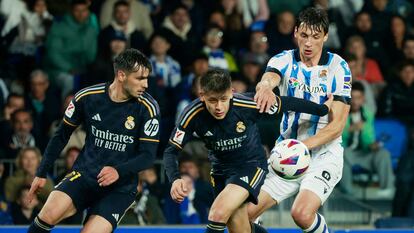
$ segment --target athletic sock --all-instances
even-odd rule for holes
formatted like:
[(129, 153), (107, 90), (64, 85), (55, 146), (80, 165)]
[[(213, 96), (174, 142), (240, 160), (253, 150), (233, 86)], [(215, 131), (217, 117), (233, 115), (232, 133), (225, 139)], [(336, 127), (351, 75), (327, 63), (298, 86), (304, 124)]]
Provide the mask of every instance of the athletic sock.
[(226, 227), (226, 225), (225, 223), (221, 223), (212, 221), (209, 220), (207, 225), (205, 233), (223, 233)]
[(328, 228), (325, 221), (324, 217), (318, 213), (317, 212), (314, 220), (312, 224), (308, 229), (304, 229), (304, 232), (313, 233), (329, 233)]
[(47, 223), (42, 220), (37, 216), (35, 218), (29, 227), (28, 231), (26, 232), (31, 233), (49, 233), (52, 229), (54, 226)]

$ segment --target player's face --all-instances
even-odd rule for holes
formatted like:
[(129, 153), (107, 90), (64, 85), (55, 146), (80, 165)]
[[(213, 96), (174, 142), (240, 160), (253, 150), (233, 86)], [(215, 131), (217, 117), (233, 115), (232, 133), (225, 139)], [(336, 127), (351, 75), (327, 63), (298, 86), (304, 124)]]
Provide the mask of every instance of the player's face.
[(149, 70), (141, 66), (140, 66), (138, 70), (134, 72), (128, 74), (124, 74), (125, 76), (124, 78), (120, 77), (123, 82), (123, 86), (125, 93), (126, 91), (127, 96), (136, 98), (137, 97), (143, 94), (144, 92), (148, 87), (148, 82)]
[(230, 106), (230, 101), (233, 96), (232, 94), (232, 90), (230, 87), (227, 91), (220, 93), (211, 92), (203, 93), (205, 92), (200, 92), (200, 99), (205, 103), (206, 107), (209, 112), (214, 118), (219, 120), (224, 119), (229, 110)]
[(308, 61), (318, 56), (320, 56), (323, 46), (324, 42), (327, 40), (328, 36), (326, 33), (322, 31), (320, 32), (313, 30), (308, 26), (302, 23), (299, 27), (295, 28), (295, 32), (294, 35), (297, 41), (300, 53), (300, 56), (303, 61)]

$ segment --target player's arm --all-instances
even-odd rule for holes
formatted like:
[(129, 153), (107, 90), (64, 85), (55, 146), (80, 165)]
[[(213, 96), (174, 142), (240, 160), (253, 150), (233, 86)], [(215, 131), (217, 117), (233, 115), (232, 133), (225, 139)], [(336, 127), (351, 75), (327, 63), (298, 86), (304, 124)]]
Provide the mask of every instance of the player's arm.
[(184, 145), (193, 138), (192, 134), (194, 125), (194, 120), (190, 119), (186, 119), (185, 116), (189, 114), (186, 114), (192, 109), (182, 112), (180, 119), (172, 133), (170, 137), (168, 145), (164, 152), (163, 159), (164, 164), (167, 176), (172, 185), (170, 193), (173, 200), (177, 202), (181, 202), (188, 194), (188, 190), (185, 181), (181, 178), (180, 173), (178, 167), (178, 163), (177, 158)]
[(329, 117), (330, 122), (326, 126), (320, 130), (313, 136), (306, 139), (303, 142), (309, 149), (313, 149), (329, 142), (336, 138), (340, 137), (345, 126), (348, 115), (350, 109), (349, 105), (343, 102), (339, 101), (333, 101), (332, 105), (330, 110)]
[(276, 103), (276, 97), (272, 90), (279, 85), (283, 77), (285, 71), (289, 65), (292, 59), (291, 54), (288, 50), (278, 54), (270, 59), (267, 65), (266, 70), (262, 77), (260, 82), (256, 85), (256, 94), (254, 98), (260, 113), (268, 112), (272, 106)]
[(80, 102), (76, 102), (74, 98), (70, 103), (65, 112), (65, 115), (57, 130), (50, 140), (46, 148), (40, 164), (35, 177), (32, 183), (28, 196), (29, 201), (33, 200), (34, 195), (38, 189), (43, 187), (46, 183), (46, 178), (47, 174), (51, 169), (55, 161), (59, 156), (61, 152), (66, 145), (69, 140), (72, 133), (77, 127), (81, 122), (82, 106)]
[(335, 77), (343, 77), (341, 78), (337, 78), (333, 84), (337, 87), (334, 93), (333, 92), (334, 100), (331, 106), (329, 117), (329, 123), (325, 127), (318, 131), (315, 135), (304, 140), (303, 143), (310, 149), (316, 148), (333, 140), (341, 136), (346, 123), (347, 119), (350, 109), (350, 103), (351, 95), (350, 97), (352, 79), (350, 70), (348, 66), (345, 61), (341, 61), (335, 73)]
[(321, 116), (328, 114), (330, 108), (333, 101), (333, 97), (334, 96), (330, 95), (327, 101), (323, 104), (317, 104), (311, 101), (306, 100), (294, 97), (282, 96), (277, 96), (277, 98), (278, 112), (285, 112), (290, 111), (299, 112), (316, 115)]
[[(159, 142), (160, 132), (160, 116), (158, 104), (155, 101), (150, 103), (155, 107), (147, 110), (143, 116), (144, 120), (140, 130), (140, 136), (138, 140), (140, 141), (136, 157), (124, 163), (114, 166), (120, 177), (135, 176), (139, 172), (152, 167), (155, 160)], [(100, 177), (98, 174), (98, 180)], [(105, 182), (103, 185), (105, 186)]]

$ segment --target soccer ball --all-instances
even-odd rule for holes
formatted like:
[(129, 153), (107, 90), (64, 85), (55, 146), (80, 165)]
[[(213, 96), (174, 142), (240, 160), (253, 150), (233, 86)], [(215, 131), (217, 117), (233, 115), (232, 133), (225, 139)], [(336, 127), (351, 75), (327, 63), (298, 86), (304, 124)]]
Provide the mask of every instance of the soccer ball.
[(286, 139), (276, 144), (276, 146), (272, 149), (271, 154), (269, 159), (269, 163), (271, 168), (276, 174), (285, 179), (292, 180), (304, 175), (309, 166), (311, 157), (308, 149), (305, 144), (297, 140), (293, 139)]

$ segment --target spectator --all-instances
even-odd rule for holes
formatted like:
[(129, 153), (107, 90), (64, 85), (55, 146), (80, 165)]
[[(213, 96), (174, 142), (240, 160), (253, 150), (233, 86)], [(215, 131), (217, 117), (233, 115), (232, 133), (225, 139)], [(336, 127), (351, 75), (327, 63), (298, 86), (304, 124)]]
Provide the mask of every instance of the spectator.
[(39, 211), (38, 204), (40, 203), (36, 195), (30, 203), (28, 200), (28, 194), (30, 189), (30, 185), (26, 185), (28, 186), (24, 186), (19, 189), (16, 201), (12, 204), (11, 215), (12, 213), (13, 223), (16, 225), (29, 225), (34, 219), (37, 215)]
[(208, 56), (209, 60), (209, 67), (222, 69), (227, 70), (230, 72), (236, 72), (238, 69), (233, 56), (229, 52), (224, 51), (220, 48), (222, 41), (223, 33), (218, 26), (212, 26), (207, 30), (204, 38), (205, 44), (203, 48), (203, 52)]
[(241, 80), (247, 85), (246, 88), (246, 92), (255, 92), (255, 88), (259, 80), (261, 73), (261, 69), (263, 64), (261, 63), (262, 61), (259, 57), (253, 56), (250, 57), (246, 55), (242, 61), (241, 76)]
[(12, 115), (11, 119), (12, 127), (13, 132), (11, 134), (7, 135), (3, 138), (2, 146), (5, 152), (5, 157), (13, 159), (16, 158), (17, 152), (22, 148), (30, 146), (36, 146), (36, 139), (32, 134), (33, 124), (33, 120), (31, 115), (29, 111), (21, 109), (15, 111)]
[(150, 41), (150, 45), (152, 53), (150, 59), (154, 71), (155, 72), (151, 73), (161, 79), (159, 85), (162, 85), (164, 88), (171, 89), (175, 88), (181, 81), (181, 68), (177, 61), (172, 58), (171, 56), (167, 55), (168, 50), (172, 47), (167, 37), (161, 34), (154, 34)]
[[(142, 2), (134, 0), (127, 0), (130, 6), (131, 17), (132, 21), (136, 26), (136, 29), (144, 34), (147, 39), (152, 35), (153, 31), (153, 27), (150, 16), (150, 13), (148, 9)], [(115, 5), (118, 0), (105, 0), (103, 4), (101, 9), (100, 20), (101, 28), (104, 28), (111, 24), (113, 14)]]
[(295, 18), (294, 14), (290, 11), (284, 11), (279, 13), (276, 17), (267, 24), (266, 31), (269, 40), (268, 45), (269, 43), (269, 50), (272, 54), (276, 54), (282, 52), (283, 50), (287, 50), (294, 49), (296, 45), (295, 44), (293, 35), (294, 33), (295, 22)]
[(3, 163), (1, 161), (0, 164), (0, 225), (11, 225), (13, 224), (13, 220), (10, 211), (11, 213), (11, 208), (9, 203), (6, 201), (4, 193), (4, 183), (5, 179), (4, 176), (5, 167)]
[(234, 75), (232, 78), (231, 86), (232, 86), (234, 94), (235, 93), (243, 93), (247, 92), (249, 86), (248, 85), (248, 81), (242, 76), (238, 75)]
[(383, 76), (380, 69), (378, 64), (375, 60), (371, 59), (366, 56), (366, 48), (363, 37), (357, 36), (351, 36), (347, 41), (345, 50), (347, 53), (354, 54), (356, 58), (353, 76), (354, 80), (364, 80), (371, 84), (375, 92), (375, 96), (378, 96), (379, 92), (385, 85)]
[(106, 49), (111, 40), (113, 36), (116, 32), (122, 32), (127, 40), (127, 48), (135, 48), (143, 51), (147, 42), (145, 37), (143, 33), (139, 29), (135, 22), (131, 18), (131, 10), (130, 3), (126, 0), (121, 0), (116, 2), (115, 3), (113, 9), (112, 20), (110, 24), (102, 30), (99, 36), (99, 42), (100, 48)]
[(161, 28), (157, 33), (163, 34), (170, 42), (171, 46), (169, 54), (180, 63), (181, 67), (185, 68), (191, 64), (194, 53), (194, 51), (198, 51), (200, 46), (200, 39), (194, 31), (189, 15), (188, 10), (185, 5), (179, 4), (174, 7), (169, 15), (165, 17), (164, 21)]
[(405, 122), (410, 126), (414, 126), (414, 122), (413, 118), (414, 114), (414, 62), (410, 61), (406, 61), (399, 67), (398, 79), (394, 81), (389, 83), (381, 96), (380, 101), (379, 115), (386, 117), (395, 117)]
[(82, 87), (85, 87), (104, 82), (112, 81), (115, 76), (113, 66), (113, 60), (122, 52), (127, 48), (127, 39), (121, 31), (108, 31), (106, 36), (108, 40), (106, 44), (101, 46), (96, 59), (89, 67), (85, 76), (82, 83)]
[(243, 23), (245, 28), (249, 28), (253, 26), (254, 26), (255, 23), (263, 23), (269, 19), (270, 12), (268, 7), (267, 0), (249, 1), (251, 0), (240, 0), (242, 1), (238, 1), (238, 8), (240, 8), (242, 13), (243, 19)]
[(408, 36), (404, 39), (403, 46), (403, 51), (404, 57), (407, 61), (408, 60), (414, 61), (414, 36), (410, 35), (412, 36)]
[(54, 182), (57, 183), (58, 183), (68, 174), (72, 172), (72, 169), (73, 165), (77, 158), (80, 152), (80, 149), (76, 147), (71, 147), (67, 149), (64, 157), (65, 161), (65, 170), (57, 176)]
[(12, 120), (11, 119), (11, 116), (13, 112), (19, 109), (24, 109), (25, 107), (25, 100), (23, 96), (15, 93), (10, 93), (7, 98), (5, 108), (4, 106), (3, 113), (3, 120), (8, 121)]
[(389, 152), (383, 148), (375, 141), (374, 120), (374, 115), (367, 108), (363, 107), (365, 99), (364, 96), (364, 89), (362, 84), (355, 82), (357, 83), (353, 83), (351, 94), (351, 110), (345, 127), (343, 133), (343, 143), (345, 148), (344, 157), (344, 165), (342, 178), (340, 186), (346, 194), (353, 194), (352, 175), (352, 167), (357, 165), (372, 172), (377, 172), (379, 179), (380, 189), (378, 192), (378, 196), (385, 197), (392, 197), (394, 189), (394, 174), (392, 169), (391, 156)]
[(253, 31), (250, 36), (249, 46), (249, 50), (246, 52), (242, 54), (241, 59), (242, 61), (248, 59), (254, 59), (260, 64), (257, 64), (261, 67), (267, 64), (267, 60), (268, 61), (270, 57), (267, 51), (269, 47), (268, 38), (264, 32), (260, 31)]
[(407, 35), (407, 26), (404, 18), (398, 15), (394, 15), (391, 19), (390, 29), (392, 37), (392, 39), (387, 41), (386, 47), (388, 56), (392, 58), (393, 65), (402, 61), (403, 59), (403, 47), (404, 39)]
[[(11, 176), (6, 179), (5, 186), (5, 193), (6, 199), (10, 202), (14, 202), (18, 200), (18, 192), (21, 188), (25, 186), (30, 185), (34, 178), (41, 159), (41, 155), (40, 150), (35, 147), (27, 147), (20, 150), (18, 155), (16, 159), (16, 165), (17, 169), (15, 173)], [(45, 185), (38, 194), (39, 202), (43, 205), (53, 188), (53, 181), (48, 177)]]
[(54, 21), (46, 41), (46, 49), (45, 64), (52, 84), (55, 85), (61, 89), (62, 99), (70, 92), (79, 84), (79, 76), (85, 72), (86, 66), (94, 61), (97, 53), (97, 41), (98, 31), (91, 22), (92, 18), (90, 16), (88, 0), (72, 0), (71, 12), (63, 16), (61, 20)]
[(139, 173), (140, 178), (140, 182), (138, 188), (138, 194), (136, 198), (136, 205), (129, 209), (126, 214), (122, 221), (122, 224), (126, 224), (131, 225), (131, 224), (144, 225), (165, 224), (165, 220), (160, 204), (161, 198), (163, 199), (165, 190), (158, 181), (158, 177), (154, 168), (150, 168)]
[(40, 70), (34, 70), (30, 75), (30, 91), (26, 97), (27, 109), (32, 112), (33, 122), (34, 122), (33, 133), (34, 137), (38, 140), (36, 145), (43, 151), (48, 141), (48, 133), (50, 129), (52, 122), (60, 118), (60, 115), (58, 111), (49, 111), (52, 109), (60, 109), (60, 102), (59, 98), (60, 96), (54, 93), (49, 83), (48, 75), (44, 71)]
[(208, 70), (208, 59), (207, 55), (200, 53), (194, 60), (192, 66), (191, 71), (188, 75), (184, 77), (180, 83), (177, 88), (177, 93), (179, 93), (178, 100), (176, 115), (176, 120), (181, 113), (188, 104), (199, 96), (199, 77), (205, 74)]

